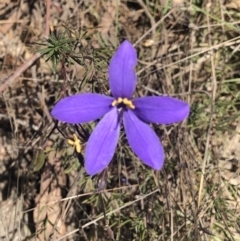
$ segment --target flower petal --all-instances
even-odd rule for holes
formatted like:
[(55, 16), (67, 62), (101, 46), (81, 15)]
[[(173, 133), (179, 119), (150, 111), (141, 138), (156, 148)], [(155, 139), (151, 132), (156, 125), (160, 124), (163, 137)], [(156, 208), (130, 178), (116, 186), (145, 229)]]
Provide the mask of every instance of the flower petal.
[(137, 56), (136, 51), (133, 46), (130, 42), (126, 40), (119, 47), (112, 58), (110, 62), (109, 69), (109, 74), (110, 88), (113, 95), (116, 98), (120, 97), (125, 98), (131, 98), (132, 95), (135, 89), (136, 83), (136, 79), (137, 79), (134, 68), (136, 66), (137, 62)]
[(127, 139), (132, 149), (139, 158), (147, 165), (159, 171), (162, 167), (164, 162), (164, 151), (162, 146), (158, 137), (155, 133), (150, 127), (150, 126), (138, 119), (138, 118), (130, 109), (124, 112), (123, 118)]
[(73, 124), (79, 123), (83, 123), (91, 121), (101, 117), (105, 114), (112, 108), (111, 105), (113, 98), (104, 95), (88, 93), (86, 94), (79, 94), (71, 96), (65, 98), (60, 100), (54, 107), (51, 112), (51, 115), (56, 119), (65, 122)]
[(189, 105), (185, 102), (178, 99), (173, 98), (165, 96), (161, 96), (157, 97), (154, 96), (150, 97), (144, 97), (135, 99), (132, 101), (135, 107), (134, 112), (140, 119), (148, 123), (152, 123), (169, 124), (182, 121), (188, 117), (190, 109)]
[(118, 140), (119, 136), (120, 128), (119, 116), (117, 108), (115, 107), (106, 114), (96, 127), (90, 137), (87, 144), (85, 154), (85, 164), (86, 170), (89, 175), (93, 175), (101, 171), (106, 168), (113, 157)]

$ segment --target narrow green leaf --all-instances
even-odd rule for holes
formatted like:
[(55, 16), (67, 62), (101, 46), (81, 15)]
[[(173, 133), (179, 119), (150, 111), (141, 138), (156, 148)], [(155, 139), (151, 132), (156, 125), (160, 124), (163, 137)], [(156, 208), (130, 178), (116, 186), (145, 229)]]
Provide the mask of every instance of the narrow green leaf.
[(38, 172), (43, 166), (45, 162), (45, 155), (43, 150), (41, 149), (39, 149), (36, 153), (36, 155), (35, 155), (33, 160), (30, 165), (30, 170), (31, 168), (34, 172)]

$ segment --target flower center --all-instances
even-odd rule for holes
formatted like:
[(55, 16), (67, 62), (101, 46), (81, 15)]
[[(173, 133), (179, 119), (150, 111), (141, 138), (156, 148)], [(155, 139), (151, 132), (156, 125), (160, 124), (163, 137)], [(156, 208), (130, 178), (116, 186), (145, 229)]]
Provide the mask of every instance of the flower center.
[(116, 106), (121, 107), (123, 104), (126, 108), (127, 107), (131, 109), (135, 109), (135, 107), (132, 102), (133, 101), (126, 99), (128, 98), (122, 98), (120, 97), (112, 102), (112, 106)]

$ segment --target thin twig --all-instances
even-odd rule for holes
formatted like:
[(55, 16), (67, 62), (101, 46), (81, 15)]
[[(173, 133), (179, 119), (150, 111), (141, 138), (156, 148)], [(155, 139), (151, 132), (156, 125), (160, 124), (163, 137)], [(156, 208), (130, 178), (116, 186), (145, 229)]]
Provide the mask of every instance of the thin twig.
[(1, 86), (0, 84), (0, 93), (2, 92), (13, 84), (16, 79), (26, 70), (38, 59), (39, 59), (41, 55), (40, 53), (37, 53), (30, 58), (30, 59), (17, 69), (15, 71)]
[(49, 33), (50, 25), (50, 13), (51, 3), (52, 5), (51, 0), (46, 0), (46, 17), (45, 32), (45, 37), (48, 37)]
[(157, 22), (146, 32), (133, 44), (135, 46), (141, 42), (148, 34), (159, 26), (166, 18), (172, 14), (172, 10), (171, 10)]
[[(107, 214), (106, 212), (106, 216), (109, 216), (115, 213), (120, 210), (132, 205), (134, 203), (138, 202), (147, 197), (150, 196), (159, 191), (159, 189), (157, 189), (143, 196), (140, 196), (138, 199), (131, 202), (129, 202), (118, 208), (108, 212)], [(95, 224), (96, 224), (96, 222), (104, 218), (104, 215), (102, 215), (97, 218), (87, 223), (81, 227), (83, 229), (90, 226), (90, 225)], [(59, 241), (75, 233), (79, 232), (80, 229), (78, 228), (74, 230), (59, 238), (55, 241)]]
[[(160, 65), (155, 71), (160, 70), (164, 68), (170, 67), (172, 66), (180, 63), (193, 58), (202, 54), (204, 54), (210, 51), (220, 49), (218, 48), (224, 47), (231, 46), (231, 45), (240, 43), (240, 37), (238, 36), (236, 37), (221, 43), (211, 46), (200, 51), (196, 53), (181, 59), (175, 62), (169, 64), (163, 65), (165, 66)], [(156, 59), (143, 68), (138, 71), (136, 75), (140, 76), (142, 72), (146, 71), (146, 69), (147, 69), (159, 62), (159, 59)], [(140, 38), (139, 38), (137, 42), (133, 43), (135, 47), (140, 41), (141, 43), (142, 39), (147, 35), (145, 34)], [(158, 22), (155, 24), (157, 25), (160, 23)], [(148, 30), (147, 32), (149, 33), (150, 31)]]
[[(215, 103), (217, 87), (216, 75), (215, 68), (214, 57), (212, 53), (211, 55), (211, 59), (212, 79), (212, 95), (211, 110), (209, 119), (209, 123), (207, 133), (207, 135), (205, 147), (203, 165), (202, 163), (201, 177), (199, 189), (198, 198), (198, 208), (200, 207), (201, 199), (202, 199), (203, 181), (204, 183), (206, 164), (209, 157), (209, 150), (211, 134), (213, 123), (213, 116), (215, 108)], [(209, 46), (211, 49), (212, 45), (212, 41), (210, 33), (211, 33), (210, 22), (209, 18), (207, 15), (209, 37)]]
[[(33, 65), (35, 61), (39, 59), (41, 57), (41, 53), (37, 53), (35, 54), (21, 66), (15, 70), (13, 74), (7, 79), (5, 80), (3, 84), (0, 85), (0, 93), (2, 92), (12, 85), (18, 77), (32, 65)], [(50, 12), (51, 0), (46, 0), (46, 18), (45, 31), (45, 35), (48, 36), (49, 34), (49, 30)], [(1, 79), (0, 81), (1, 83)]]
[(139, 5), (144, 9), (145, 13), (149, 19), (151, 24), (152, 34), (152, 40), (155, 41), (156, 35), (156, 23), (152, 15), (149, 11), (146, 5), (143, 1), (144, 0), (138, 0)]

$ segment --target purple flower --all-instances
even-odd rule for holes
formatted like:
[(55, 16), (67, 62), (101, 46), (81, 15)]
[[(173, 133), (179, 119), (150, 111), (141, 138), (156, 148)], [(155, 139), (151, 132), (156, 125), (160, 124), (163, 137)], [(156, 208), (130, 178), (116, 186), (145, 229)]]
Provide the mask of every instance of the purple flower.
[(56, 104), (51, 113), (54, 118), (61, 121), (73, 124), (89, 122), (97, 119), (103, 117), (94, 130), (89, 139), (86, 147), (85, 156), (85, 164), (86, 170), (89, 175), (93, 175), (101, 171), (107, 167), (113, 156), (116, 148), (119, 136), (121, 120), (123, 119), (123, 123), (125, 130), (128, 142), (135, 154), (147, 165), (158, 171), (162, 168), (164, 161), (164, 150), (157, 135), (147, 123), (153, 123), (168, 124), (182, 121), (189, 116), (189, 105), (182, 101), (174, 98), (163, 96), (153, 96), (137, 98), (131, 98), (135, 89), (137, 77), (134, 68), (137, 63), (137, 57), (135, 49), (130, 42), (124, 41), (119, 47), (111, 60), (109, 68), (109, 79), (110, 87), (113, 97), (92, 93), (78, 94), (62, 99)]

